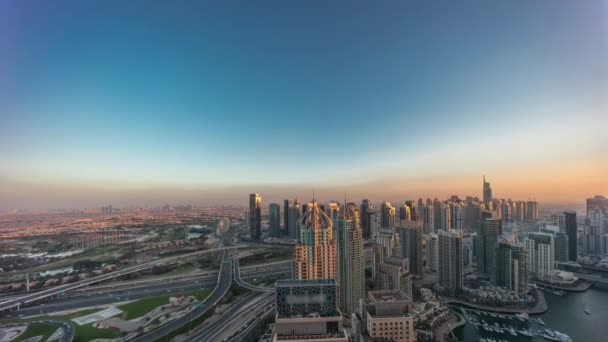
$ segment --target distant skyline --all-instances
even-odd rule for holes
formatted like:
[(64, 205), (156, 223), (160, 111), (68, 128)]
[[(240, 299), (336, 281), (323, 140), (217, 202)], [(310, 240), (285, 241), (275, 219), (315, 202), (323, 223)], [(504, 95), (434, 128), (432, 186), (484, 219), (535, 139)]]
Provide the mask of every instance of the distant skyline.
[(8, 0), (0, 2), (0, 183), (0, 209), (90, 207), (111, 203), (118, 206), (169, 203), (246, 204), (248, 193), (261, 192), (265, 204), (297, 196), (307, 201), (314, 185), (323, 199), (369, 198), (375, 201), (448, 196), (452, 194), (481, 196), (482, 174), (491, 182), (495, 198), (536, 199), (542, 203), (582, 203), (585, 198), (608, 191), (608, 2), (556, 0), (489, 2), (480, 0), (370, 3), (356, 1), (308, 2), (263, 1), (259, 2), (139, 1), (106, 1), (97, 4), (74, 1), (33, 2)]

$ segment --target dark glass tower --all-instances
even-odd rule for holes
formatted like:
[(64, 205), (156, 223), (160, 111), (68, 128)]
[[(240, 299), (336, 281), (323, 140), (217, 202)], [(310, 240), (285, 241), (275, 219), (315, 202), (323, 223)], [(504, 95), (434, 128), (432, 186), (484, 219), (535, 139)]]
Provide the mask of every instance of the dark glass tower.
[(568, 256), (570, 261), (577, 262), (577, 223), (576, 212), (572, 211), (564, 211), (565, 219), (565, 227), (566, 233), (568, 237)]

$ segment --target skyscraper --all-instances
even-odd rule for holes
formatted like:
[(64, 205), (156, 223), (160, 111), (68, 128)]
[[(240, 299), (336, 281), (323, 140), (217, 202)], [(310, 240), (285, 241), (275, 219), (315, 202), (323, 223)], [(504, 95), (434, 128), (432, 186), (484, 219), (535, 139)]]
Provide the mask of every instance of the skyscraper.
[(298, 222), (300, 218), (300, 203), (297, 199), (288, 207), (288, 234), (289, 238), (294, 239), (298, 239), (299, 237), (298, 226)]
[(410, 298), (412, 298), (412, 280), (409, 271), (409, 262), (407, 258), (396, 256), (389, 256), (387, 257), (382, 257), (381, 261), (378, 264), (378, 270), (374, 279), (374, 288), (377, 290), (399, 290), (406, 294)]
[(526, 214), (525, 219), (528, 220), (537, 220), (538, 218), (538, 203), (535, 201), (531, 200), (527, 202), (526, 207)]
[(260, 194), (250, 194), (249, 199), (249, 221), (250, 237), (254, 240), (261, 240), (261, 203), (262, 199)]
[(527, 261), (527, 268), (531, 277), (542, 280), (553, 274), (555, 258), (554, 253), (554, 240), (552, 235), (547, 233), (533, 232), (535, 233), (529, 233), (525, 242)]
[(461, 231), (449, 231), (440, 230), (437, 235), (438, 236), (439, 264), (439, 284), (448, 291), (451, 295), (454, 295), (461, 291), (463, 287), (464, 276), (463, 255), (463, 239)]
[(566, 262), (570, 261), (569, 254), (569, 247), (570, 249), (568, 234), (560, 232), (555, 235), (555, 258), (556, 262)]
[(371, 236), (370, 229), (368, 222), (367, 214), (369, 209), (371, 209), (371, 201), (368, 199), (363, 199), (361, 204), (360, 211), (360, 220), (362, 229), (363, 239), (367, 239)]
[(381, 220), (380, 229), (386, 231), (394, 231), (395, 225), (395, 208), (388, 202), (386, 201), (381, 204)]
[(364, 238), (369, 238), (373, 236), (376, 236), (379, 230), (378, 229), (377, 217), (375, 212), (370, 209), (369, 207), (365, 217), (368, 232), (366, 232), (370, 235)]
[(293, 205), (293, 201), (291, 200), (286, 199), (284, 200), (283, 213), (283, 226), (282, 235), (285, 236), (289, 236), (289, 230), (290, 232), (289, 225), (289, 208)]
[(496, 251), (498, 238), (502, 233), (502, 219), (483, 218), (478, 221), (477, 232), (477, 241), (478, 245), (477, 250), (477, 261), (478, 273), (489, 276), (493, 281), (496, 273)]
[(359, 213), (355, 203), (348, 203), (341, 208), (333, 222), (334, 239), (336, 243), (336, 250), (338, 294), (338, 299), (339, 307), (344, 314), (350, 315), (357, 311), (359, 300), (365, 297), (365, 261), (363, 249), (363, 244), (362, 233), (359, 221)]
[(576, 262), (578, 254), (577, 248), (578, 244), (577, 230), (577, 221), (576, 212), (572, 211), (564, 211), (565, 221), (565, 230), (568, 237), (568, 257), (570, 261)]
[(426, 251), (427, 269), (436, 273), (439, 269), (439, 255), (438, 238), (437, 234), (432, 233), (428, 235), (427, 234)]
[(608, 198), (604, 196), (598, 195), (597, 195), (592, 198), (588, 198), (586, 201), (586, 212), (588, 217), (590, 211), (595, 209), (599, 209), (608, 212)]
[(325, 206), (325, 210), (323, 210), (332, 220), (336, 218), (337, 218), (339, 210), (340, 210), (340, 204), (336, 201), (331, 201)]
[(492, 199), (492, 190), (489, 182), (486, 182), (485, 177), (484, 175), (483, 180), (483, 201), (487, 208)]
[(336, 248), (333, 235), (333, 225), (330, 219), (319, 207), (317, 202), (314, 200), (307, 205), (307, 209), (298, 222), (299, 237), (295, 249), (295, 278), (300, 279), (336, 279)]
[(408, 209), (409, 207), (410, 216), (410, 220), (416, 221), (419, 220), (419, 216), (418, 211), (416, 205), (416, 201), (412, 200), (407, 200), (409, 201), (405, 201), (405, 205)]
[(421, 222), (417, 221), (410, 221), (406, 226), (396, 228), (399, 236), (399, 242), (401, 249), (401, 256), (409, 259), (409, 270), (411, 274), (422, 276), (423, 274), (423, 262), (422, 245), (423, 235)]
[(528, 276), (526, 256), (526, 250), (524, 245), (512, 243), (505, 241), (501, 241), (498, 243), (497, 254), (497, 262), (495, 284), (498, 286), (504, 287), (517, 293), (521, 296), (524, 296), (528, 290)]
[(274, 237), (277, 238), (281, 237), (280, 213), (280, 205), (272, 202), (269, 206), (269, 233), (270, 237)]

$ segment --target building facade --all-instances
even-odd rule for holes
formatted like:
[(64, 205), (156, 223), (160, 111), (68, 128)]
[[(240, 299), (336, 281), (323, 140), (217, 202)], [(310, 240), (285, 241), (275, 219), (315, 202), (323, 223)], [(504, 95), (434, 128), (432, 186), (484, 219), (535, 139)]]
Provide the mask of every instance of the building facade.
[(254, 240), (260, 240), (262, 235), (261, 211), (262, 199), (261, 194), (250, 194), (249, 199), (249, 225), (250, 237)]
[(297, 279), (336, 279), (337, 275), (336, 270), (336, 247), (333, 234), (333, 225), (330, 219), (319, 207), (315, 200), (307, 205), (307, 209), (301, 218), (298, 222), (299, 237), (295, 249), (295, 265), (294, 274)]
[(463, 239), (462, 232), (457, 230), (449, 231), (440, 230), (437, 235), (438, 236), (439, 262), (439, 285), (443, 287), (449, 293), (453, 296), (462, 290), (464, 283), (463, 246)]

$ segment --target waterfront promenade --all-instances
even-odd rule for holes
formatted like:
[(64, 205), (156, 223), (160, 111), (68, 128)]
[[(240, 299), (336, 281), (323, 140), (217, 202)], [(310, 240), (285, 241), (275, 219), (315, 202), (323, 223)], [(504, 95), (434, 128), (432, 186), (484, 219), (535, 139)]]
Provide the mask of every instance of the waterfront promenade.
[(447, 304), (463, 306), (479, 310), (503, 313), (515, 314), (520, 313), (526, 313), (530, 315), (534, 315), (541, 314), (547, 311), (548, 307), (544, 296), (542, 292), (537, 290), (531, 290), (535, 292), (533, 295), (536, 299), (534, 306), (530, 307), (513, 307), (495, 306), (472, 303), (460, 299), (454, 298), (444, 297), (441, 301), (445, 304)]

